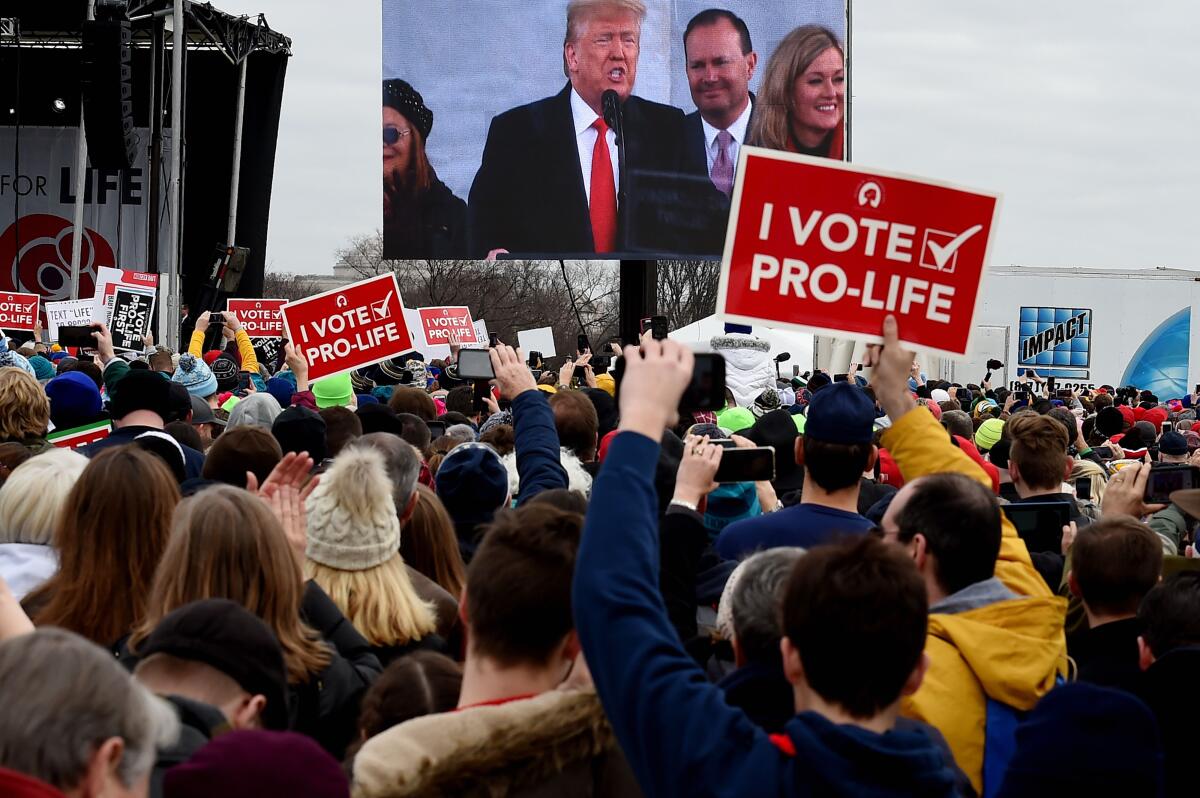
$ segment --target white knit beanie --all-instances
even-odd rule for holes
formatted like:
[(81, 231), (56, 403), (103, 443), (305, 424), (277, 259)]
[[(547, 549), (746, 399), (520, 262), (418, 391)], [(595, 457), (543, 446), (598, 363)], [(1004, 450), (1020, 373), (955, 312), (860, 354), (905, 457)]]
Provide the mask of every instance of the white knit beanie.
[(392, 496), (392, 488), (382, 456), (378, 451), (364, 447), (349, 447), (336, 458), (307, 502), (307, 557), (315, 562), (334, 568), (352, 571), (369, 569), (387, 561), (399, 552), (400, 526)]

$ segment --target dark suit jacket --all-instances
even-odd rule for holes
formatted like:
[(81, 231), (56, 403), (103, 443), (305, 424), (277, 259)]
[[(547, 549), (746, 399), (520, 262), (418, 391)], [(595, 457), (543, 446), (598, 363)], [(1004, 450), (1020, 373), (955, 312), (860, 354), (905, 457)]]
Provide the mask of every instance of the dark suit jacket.
[[(594, 252), (587, 198), (577, 150), (568, 83), (557, 95), (504, 112), (492, 119), (480, 166), (470, 191), (468, 207), (473, 255), (482, 256), (492, 249), (503, 248), (513, 252)], [(680, 143), (684, 117), (680, 109), (632, 96), (624, 103), (627, 172), (636, 169), (679, 173), (681, 165)], [(619, 209), (618, 248), (622, 239), (624, 208)]]
[[(686, 173), (699, 175), (708, 176), (707, 155), (701, 117), (698, 110), (686, 115), (684, 125), (683, 154), (683, 168)], [(749, 123), (753, 123), (753, 110), (756, 105), (756, 100), (754, 94), (750, 93), (752, 108)], [(748, 123), (747, 134), (750, 129)]]

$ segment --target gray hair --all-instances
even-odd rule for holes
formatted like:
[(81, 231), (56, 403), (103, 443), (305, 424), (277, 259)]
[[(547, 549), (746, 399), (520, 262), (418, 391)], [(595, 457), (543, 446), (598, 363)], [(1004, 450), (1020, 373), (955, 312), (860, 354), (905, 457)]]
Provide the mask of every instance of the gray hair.
[(367, 447), (379, 451), (383, 456), (388, 475), (393, 485), (393, 497), (398, 511), (402, 511), (414, 493), (422, 462), (421, 453), (411, 444), (394, 434), (385, 432), (374, 432), (359, 437), (349, 446)]
[(472, 427), (466, 424), (454, 424), (446, 429), (445, 434), (446, 435), (464, 443), (477, 441), (477, 436)]
[(125, 786), (130, 788), (150, 771), (156, 760), (158, 748), (172, 746), (179, 736), (179, 723), (173, 708), (137, 683), (110, 654), (76, 634), (56, 628), (45, 628), (0, 643), (0, 766), (35, 777), (63, 791), (77, 787), (96, 748), (112, 737), (122, 738), (125, 747), (117, 776)]
[(775, 661), (780, 657), (779, 642), (782, 635), (780, 608), (787, 583), (796, 563), (806, 550), (796, 547), (781, 547), (760, 552), (747, 559), (742, 565), (742, 573), (733, 589), (730, 605), (734, 637), (745, 659), (749, 661)]

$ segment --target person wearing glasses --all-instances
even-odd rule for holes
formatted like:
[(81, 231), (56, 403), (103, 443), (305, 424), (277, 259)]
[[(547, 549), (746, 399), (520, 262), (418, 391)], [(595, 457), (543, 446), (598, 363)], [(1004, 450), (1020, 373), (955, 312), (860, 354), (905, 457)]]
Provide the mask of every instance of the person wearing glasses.
[(425, 145), (433, 125), (433, 112), (425, 105), (420, 93), (403, 79), (383, 80), (383, 113), (384, 257), (390, 259), (456, 259), (466, 256), (466, 204), (440, 180), (426, 155)]

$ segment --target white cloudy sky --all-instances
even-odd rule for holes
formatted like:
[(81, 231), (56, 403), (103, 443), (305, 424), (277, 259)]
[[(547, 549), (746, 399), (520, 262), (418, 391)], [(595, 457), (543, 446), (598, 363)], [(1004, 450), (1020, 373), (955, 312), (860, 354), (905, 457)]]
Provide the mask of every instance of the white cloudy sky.
[[(931, 0), (859, 0), (854, 6), (852, 52), (854, 161), (1002, 192), (1004, 204), (994, 258), (997, 263), (1055, 266), (1200, 268), (1194, 234), (1200, 214), (1200, 157), (1197, 153), (1200, 107), (1194, 83), (1200, 70), (1194, 39), (1198, 19), (1193, 5), (1182, 0), (1162, 0), (1144, 8), (1105, 0), (1018, 1), (1001, 4)], [(280, 272), (329, 273), (337, 250), (352, 235), (373, 231), (380, 216), (379, 146), (380, 0), (354, 0), (336, 6), (314, 0), (219, 0), (218, 7), (233, 13), (265, 13), (271, 26), (293, 38), (293, 56), (286, 81), (272, 203), (268, 263)]]

